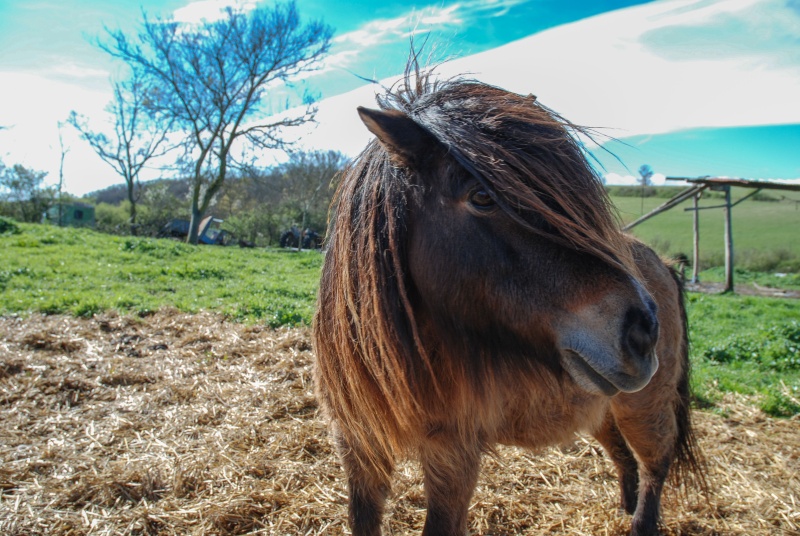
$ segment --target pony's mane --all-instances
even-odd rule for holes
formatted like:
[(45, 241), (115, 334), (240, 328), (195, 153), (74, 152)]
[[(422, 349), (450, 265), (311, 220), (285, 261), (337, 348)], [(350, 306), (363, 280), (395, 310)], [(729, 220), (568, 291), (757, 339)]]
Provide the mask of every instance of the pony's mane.
[[(397, 167), (384, 147), (375, 140), (344, 170), (332, 211), (326, 267), (322, 274), (314, 332), (318, 356), (315, 381), (325, 409), (335, 412), (340, 434), (351, 445), (360, 445), (363, 450), (348, 453), (376, 471), (388, 474), (393, 455), (415, 448), (410, 438), (418, 437), (432, 399), (440, 398), (439, 381), (449, 381), (434, 374), (433, 358), (423, 344), (410, 298), (412, 290), (407, 278), (405, 242), (409, 199), (412, 189), (409, 174)], [(636, 271), (630, 253), (601, 184), (572, 133), (576, 128), (530, 98), (471, 80), (436, 81), (427, 73), (421, 73), (413, 61), (401, 82), (378, 99), (382, 108), (403, 111), (439, 140), (460, 165), (479, 179), (499, 204), (517, 222), (565, 246), (590, 254), (630, 272)]]
[[(415, 383), (420, 376), (430, 376), (430, 362), (419, 337), (416, 320), (409, 299), (403, 263), (406, 219), (406, 184), (381, 145), (373, 140), (359, 157), (346, 167), (334, 200), (325, 270), (322, 275), (314, 324), (314, 340), (318, 356), (314, 382), (327, 407), (343, 425), (339, 431), (349, 444), (362, 446), (364, 450), (348, 453), (361, 463), (388, 477), (390, 459), (412, 447), (407, 441), (417, 433), (422, 422), (421, 386)], [(420, 374), (419, 366), (428, 368), (429, 374)]]
[[(504, 210), (520, 224), (564, 246), (593, 255), (630, 273), (637, 273), (627, 242), (621, 232), (617, 214), (599, 178), (588, 161), (585, 149), (577, 136), (594, 137), (590, 129), (573, 124), (539, 103), (533, 95), (524, 96), (473, 80), (461, 78), (442, 80), (436, 79), (432, 70), (422, 71), (413, 57), (402, 79), (377, 99), (381, 109), (402, 111), (435, 137), (458, 163), (479, 180)], [(544, 227), (530, 223), (542, 219), (547, 223)]]

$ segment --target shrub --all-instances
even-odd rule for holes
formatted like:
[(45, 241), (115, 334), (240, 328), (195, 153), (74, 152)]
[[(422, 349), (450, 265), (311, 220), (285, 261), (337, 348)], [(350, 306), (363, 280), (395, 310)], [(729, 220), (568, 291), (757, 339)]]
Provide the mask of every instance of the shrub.
[(651, 186), (609, 186), (607, 189), (610, 195), (622, 197), (654, 197), (658, 196), (658, 188)]
[(754, 201), (771, 202), (778, 202), (781, 200), (766, 192), (761, 191), (754, 194), (750, 199)]
[(128, 234), (130, 229), (129, 224), (129, 214), (124, 206), (116, 206), (106, 203), (98, 203), (95, 208), (96, 229), (102, 232), (112, 234)]
[(785, 324), (760, 329), (758, 337), (746, 337), (735, 335), (728, 338), (720, 343), (706, 349), (703, 353), (703, 358), (719, 363), (732, 363), (738, 361), (756, 363), (761, 369), (782, 371), (793, 370), (800, 370), (800, 323), (794, 320)]
[(18, 234), (21, 232), (16, 222), (12, 219), (0, 216), (0, 235), (11, 234)]
[(244, 211), (225, 220), (224, 228), (231, 231), (237, 239), (244, 240), (255, 244), (259, 246), (265, 246), (273, 243), (277, 243), (282, 230), (278, 220), (277, 216), (264, 209)]
[(791, 389), (794, 393), (790, 393), (790, 389), (786, 388), (780, 392), (772, 392), (767, 395), (760, 405), (760, 409), (769, 415), (776, 417), (792, 417), (800, 413), (800, 402), (798, 398), (799, 394), (796, 386)]
[(736, 264), (746, 270), (758, 272), (768, 272), (777, 271), (779, 266), (787, 266), (791, 264), (800, 262), (790, 251), (784, 248), (778, 249), (760, 250), (750, 249), (746, 249), (736, 252)]

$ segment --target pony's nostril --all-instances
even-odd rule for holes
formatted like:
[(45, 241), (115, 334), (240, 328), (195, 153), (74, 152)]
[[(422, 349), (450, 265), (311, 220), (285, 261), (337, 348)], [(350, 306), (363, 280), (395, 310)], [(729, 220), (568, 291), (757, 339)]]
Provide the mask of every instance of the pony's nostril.
[(657, 341), (658, 335), (658, 321), (653, 311), (647, 311), (636, 308), (631, 308), (626, 315), (625, 329), (623, 343), (628, 351), (634, 356), (645, 357), (649, 355), (653, 349)]

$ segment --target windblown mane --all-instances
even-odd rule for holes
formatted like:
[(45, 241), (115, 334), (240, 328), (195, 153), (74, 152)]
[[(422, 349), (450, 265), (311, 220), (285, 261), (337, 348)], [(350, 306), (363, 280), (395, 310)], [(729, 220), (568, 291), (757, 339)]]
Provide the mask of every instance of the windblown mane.
[[(438, 384), (431, 358), (422, 342), (412, 305), (406, 263), (406, 223), (411, 185), (409, 175), (393, 163), (384, 147), (373, 140), (361, 155), (344, 171), (332, 213), (327, 264), (322, 276), (314, 331), (318, 357), (315, 382), (324, 407), (341, 423), (340, 433), (353, 437), (349, 444), (362, 446), (365, 451), (349, 453), (379, 471), (388, 472), (392, 456), (412, 449), (411, 438), (418, 437), (424, 423), (424, 400), (435, 395)], [(534, 97), (525, 97), (471, 80), (436, 81), (411, 66), (401, 84), (378, 99), (381, 108), (402, 110), (443, 144), (452, 158), (481, 181), (500, 206), (519, 223), (567, 247), (595, 256), (632, 273), (636, 270), (604, 190), (572, 133), (578, 129), (536, 102)]]
[(318, 355), (315, 380), (319, 396), (329, 399), (324, 406), (335, 412), (339, 422), (348, 423), (341, 432), (355, 435), (358, 439), (350, 443), (365, 445), (372, 452), (354, 453), (366, 464), (386, 473), (389, 453), (405, 451), (409, 446), (402, 440), (420, 427), (415, 366), (427, 360), (416, 330), (413, 311), (409, 302), (402, 261), (404, 257), (405, 195), (400, 174), (392, 165), (386, 151), (374, 140), (344, 172), (335, 200), (337, 209), (332, 219), (327, 256), (330, 269), (323, 271), (314, 326), (316, 349)]
[[(431, 72), (421, 72), (416, 63), (410, 61), (404, 77), (395, 88), (377, 99), (381, 108), (399, 110), (407, 114), (443, 144), (458, 163), (478, 179), (506, 212), (531, 230), (567, 247), (596, 256), (628, 272), (637, 272), (614, 209), (601, 182), (588, 162), (584, 149), (576, 137), (579, 133), (591, 138), (592, 134), (588, 129), (573, 124), (539, 103), (533, 95), (524, 96), (472, 80), (456, 79), (442, 82), (433, 80)], [(528, 224), (540, 217), (548, 223), (545, 229)]]

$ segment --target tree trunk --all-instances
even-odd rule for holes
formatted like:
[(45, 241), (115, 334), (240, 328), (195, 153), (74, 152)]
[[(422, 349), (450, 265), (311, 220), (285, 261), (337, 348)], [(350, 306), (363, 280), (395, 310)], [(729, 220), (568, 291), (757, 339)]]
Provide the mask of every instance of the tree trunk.
[(130, 234), (134, 236), (138, 235), (137, 234), (136, 221), (137, 214), (136, 203), (135, 197), (133, 193), (133, 189), (129, 184), (128, 193), (128, 197), (130, 205), (130, 214), (129, 218)]
[(208, 150), (204, 150), (202, 155), (194, 165), (194, 174), (192, 186), (191, 214), (189, 230), (186, 241), (190, 244), (197, 245), (199, 237), (199, 225), (202, 218), (202, 211), (200, 208), (200, 193), (202, 182), (202, 167)]
[(302, 214), (302, 221), (299, 235), (298, 239), (298, 243), (297, 252), (301, 251), (303, 243), (305, 236), (305, 232), (307, 224), (307, 216), (308, 208), (304, 207)]
[(58, 122), (60, 150), (61, 149), (59, 173), (58, 188), (58, 226), (63, 227), (63, 200), (64, 166), (65, 157), (67, 150), (65, 150), (63, 141), (62, 130), (63, 123)]
[(188, 236), (187, 237), (187, 242), (193, 245), (197, 245), (199, 240), (199, 226), (201, 222), (203, 216), (201, 210), (197, 206), (193, 204), (191, 211), (191, 216)]

